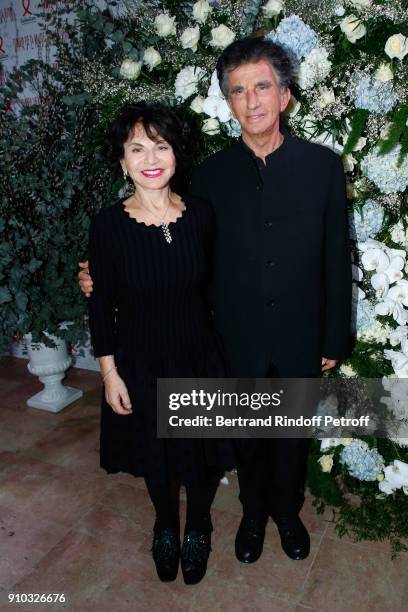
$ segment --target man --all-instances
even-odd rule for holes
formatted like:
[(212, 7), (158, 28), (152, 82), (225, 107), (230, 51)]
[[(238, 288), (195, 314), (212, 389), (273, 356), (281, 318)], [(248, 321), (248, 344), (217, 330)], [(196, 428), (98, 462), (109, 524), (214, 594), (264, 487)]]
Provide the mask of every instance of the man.
[[(193, 193), (211, 201), (216, 214), (217, 234), (215, 247), (214, 272), (211, 292), (215, 323), (224, 340), (231, 366), (231, 374), (236, 377), (256, 377), (271, 376), (312, 378), (333, 367), (348, 354), (351, 294), (351, 278), (344, 177), (341, 159), (328, 148), (293, 137), (280, 127), (280, 116), (289, 102), (293, 70), (290, 60), (281, 47), (269, 41), (256, 38), (236, 41), (223, 51), (217, 63), (217, 73), (221, 88), (234, 115), (241, 125), (242, 137), (228, 148), (212, 155), (195, 170), (191, 188)], [(243, 517), (235, 539), (236, 558), (245, 563), (255, 562), (262, 552), (266, 523), (270, 515), (277, 524), (283, 549), (291, 559), (306, 559), (310, 549), (310, 538), (298, 515), (303, 503), (308, 447), (307, 439), (251, 439), (240, 445), (238, 471)], [(89, 276), (83, 271), (80, 275), (83, 292), (90, 290)]]

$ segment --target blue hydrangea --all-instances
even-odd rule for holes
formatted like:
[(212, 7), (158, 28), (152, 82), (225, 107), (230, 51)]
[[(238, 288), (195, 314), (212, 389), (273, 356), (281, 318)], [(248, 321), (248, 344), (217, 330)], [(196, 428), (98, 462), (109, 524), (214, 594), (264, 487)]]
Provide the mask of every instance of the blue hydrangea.
[(364, 77), (359, 79), (356, 86), (354, 103), (357, 108), (365, 109), (373, 113), (380, 114), (387, 114), (393, 107), (398, 99), (393, 89), (393, 85), (392, 81), (383, 82), (370, 77)]
[(234, 119), (231, 119), (230, 121), (224, 124), (224, 126), (226, 130), (228, 135), (233, 138), (237, 138), (241, 136), (241, 127), (238, 121)]
[(349, 474), (363, 481), (373, 481), (377, 480), (377, 474), (383, 470), (384, 464), (384, 460), (376, 448), (370, 449), (367, 444), (359, 440), (355, 440), (348, 445), (344, 446), (340, 454), (340, 462), (348, 468)]
[(351, 327), (352, 333), (361, 332), (372, 326), (376, 321), (376, 315), (374, 307), (370, 301), (366, 299), (358, 299), (353, 297), (352, 304)]
[(281, 45), (285, 50), (291, 52), (299, 60), (306, 56), (310, 51), (318, 46), (318, 41), (317, 34), (296, 15), (292, 15), (283, 19), (279, 24), (276, 30), (269, 33), (265, 38)]
[(384, 217), (384, 209), (374, 201), (370, 199), (366, 201), (361, 210), (355, 209), (349, 214), (350, 237), (354, 240), (361, 242), (365, 242), (368, 238), (372, 238), (381, 231)]
[(398, 168), (398, 161), (402, 145), (398, 144), (388, 153), (383, 155), (379, 155), (377, 146), (367, 154), (362, 160), (360, 166), (363, 174), (373, 182), (382, 193), (404, 192), (408, 185), (408, 164), (405, 159)]

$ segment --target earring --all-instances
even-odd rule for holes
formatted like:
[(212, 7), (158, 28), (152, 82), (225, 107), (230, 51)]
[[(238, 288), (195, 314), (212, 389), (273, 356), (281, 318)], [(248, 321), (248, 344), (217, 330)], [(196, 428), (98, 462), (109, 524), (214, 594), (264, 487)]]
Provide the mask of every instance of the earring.
[(127, 170), (128, 169), (123, 169), (123, 176), (124, 180), (126, 180), (128, 175)]

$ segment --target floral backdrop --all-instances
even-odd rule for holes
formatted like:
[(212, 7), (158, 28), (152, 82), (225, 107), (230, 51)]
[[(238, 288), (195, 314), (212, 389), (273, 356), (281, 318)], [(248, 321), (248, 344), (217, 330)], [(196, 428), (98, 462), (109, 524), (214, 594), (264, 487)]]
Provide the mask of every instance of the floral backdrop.
[[(342, 157), (347, 178), (353, 279), (353, 353), (331, 376), (371, 378), (384, 378), (384, 390), (390, 393), (389, 407), (405, 427), (406, 437), (360, 439), (335, 437), (315, 441), (310, 456), (308, 481), (319, 512), (328, 504), (334, 509), (339, 534), (350, 533), (358, 538), (389, 538), (396, 552), (408, 536), (408, 385), (403, 383), (408, 376), (408, 231), (406, 194), (408, 183), (408, 0), (323, 0), (316, 2), (285, 0), (236, 0), (162, 1), (112, 0), (101, 9), (91, 2), (77, 3), (76, 20), (68, 26), (63, 14), (46, 19), (58, 56), (59, 70), (47, 87), (47, 99), (51, 105), (58, 90), (59, 100), (70, 113), (86, 114), (88, 130), (84, 146), (100, 151), (107, 125), (124, 104), (140, 99), (160, 99), (178, 107), (195, 131), (196, 162), (240, 136), (240, 126), (232, 117), (214, 71), (218, 53), (236, 38), (261, 34), (285, 47), (297, 66), (297, 81), (284, 119), (292, 133), (334, 148)], [(120, 178), (95, 168), (87, 179), (97, 193), (94, 202), (106, 202), (127, 188)], [(8, 105), (15, 93), (11, 84), (2, 91)]]

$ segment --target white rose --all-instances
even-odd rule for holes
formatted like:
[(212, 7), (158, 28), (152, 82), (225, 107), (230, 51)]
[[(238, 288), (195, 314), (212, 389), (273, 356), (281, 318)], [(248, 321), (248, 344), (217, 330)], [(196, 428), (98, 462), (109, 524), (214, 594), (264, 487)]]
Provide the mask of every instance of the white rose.
[(340, 371), (344, 376), (349, 377), (355, 377), (357, 374), (353, 368), (350, 365), (344, 364), (340, 366)]
[(208, 96), (203, 103), (203, 111), (209, 116), (213, 118), (217, 118), (220, 122), (224, 123), (230, 120), (232, 117), (231, 111), (225, 99), (217, 96)]
[(186, 28), (182, 34), (180, 38), (181, 46), (182, 44), (183, 49), (191, 49), (195, 52), (197, 49), (197, 45), (200, 38), (200, 32), (198, 24), (195, 28)]
[(205, 23), (209, 15), (213, 9), (206, 0), (200, 0), (194, 4), (193, 9), (193, 16), (194, 20), (201, 24)]
[(262, 10), (263, 10), (265, 17), (269, 18), (277, 15), (283, 10), (284, 6), (283, 2), (280, 0), (269, 0), (263, 8)]
[(408, 39), (400, 33), (389, 37), (386, 43), (385, 48), (385, 52), (391, 59), (395, 57), (402, 60), (408, 52)]
[(362, 9), (360, 8), (365, 8), (371, 5), (371, 0), (350, 0), (351, 4), (352, 4), (357, 8)]
[(291, 117), (294, 117), (299, 111), (301, 107), (301, 103), (296, 99), (294, 95), (291, 95), (291, 97), (287, 106), (285, 110), (285, 114)]
[(377, 69), (374, 74), (374, 78), (380, 81), (385, 82), (386, 82), (393, 79), (393, 73), (389, 65), (384, 63), (382, 63)]
[(203, 113), (203, 107), (204, 97), (203, 97), (199, 95), (194, 98), (190, 105), (190, 107), (194, 112), (199, 113), (197, 114)]
[(398, 221), (397, 224), (393, 225), (391, 229), (391, 236), (392, 240), (396, 243), (405, 244), (407, 239), (406, 233), (404, 229), (403, 225), (401, 221)]
[(204, 121), (202, 127), (202, 131), (207, 134), (210, 135), (214, 135), (219, 133), (220, 132), (220, 128), (218, 120), (215, 118), (209, 118)]
[(144, 53), (143, 60), (143, 61), (147, 66), (149, 70), (150, 71), (154, 69), (155, 67), (161, 63), (162, 59), (158, 51), (154, 49), (155, 48), (151, 46), (147, 48), (146, 49)]
[(211, 29), (212, 39), (210, 44), (216, 48), (223, 49), (233, 42), (236, 36), (234, 32), (229, 28), (222, 24), (219, 27)]
[(354, 43), (366, 34), (366, 28), (356, 16), (353, 14), (346, 17), (341, 21), (340, 26), (341, 30), (343, 31), (350, 42)]
[(176, 78), (175, 85), (175, 95), (179, 98), (184, 101), (192, 95), (197, 92), (198, 81), (203, 77), (205, 73), (203, 69), (198, 67), (188, 66), (180, 70)]
[(162, 13), (157, 15), (154, 22), (156, 32), (159, 36), (166, 37), (171, 35), (176, 34), (176, 28), (175, 17), (171, 17), (166, 13)]
[(316, 101), (316, 104), (319, 109), (322, 109), (331, 104), (335, 102), (335, 95), (333, 89), (330, 89), (326, 87), (320, 87), (319, 92), (320, 94)]
[(120, 69), (120, 75), (124, 78), (131, 80), (136, 80), (140, 73), (142, 65), (141, 61), (136, 62), (136, 61), (129, 59), (125, 59), (122, 63)]
[(330, 472), (333, 466), (333, 455), (322, 455), (318, 460), (319, 463), (323, 472)]

